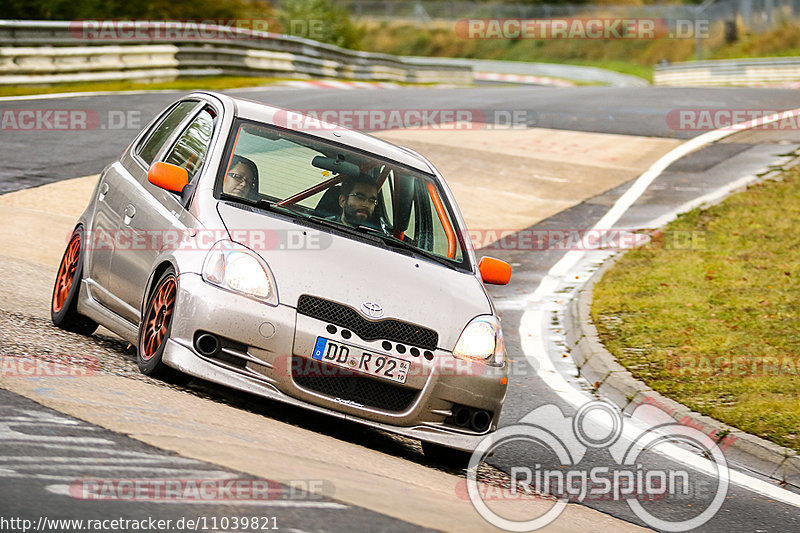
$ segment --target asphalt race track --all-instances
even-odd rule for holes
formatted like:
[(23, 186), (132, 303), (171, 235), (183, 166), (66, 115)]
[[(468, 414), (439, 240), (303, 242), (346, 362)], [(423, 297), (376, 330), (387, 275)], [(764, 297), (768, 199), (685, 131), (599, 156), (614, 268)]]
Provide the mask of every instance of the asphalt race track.
[[(187, 516), (275, 516), (281, 530), (320, 531), (416, 531), (424, 520), (413, 516), (393, 516), (365, 502), (363, 507), (341, 502), (335, 489), (320, 497), (296, 498), (303, 505), (278, 505), (258, 511), (229, 504), (171, 505), (136, 502), (77, 502), (67, 496), (70, 481), (81, 475), (119, 478), (140, 476), (120, 467), (153, 466), (174, 470), (166, 474), (182, 479), (194, 476), (217, 479), (269, 477), (209, 461), (176, 455), (40, 405), (11, 392), (0, 389), (0, 514), (37, 521), (44, 514), (51, 518), (155, 517), (175, 520)], [(682, 141), (703, 132), (675, 127), (675, 110), (716, 109), (788, 110), (800, 107), (800, 95), (796, 91), (772, 89), (580, 88), (528, 88), (348, 90), (247, 89), (230, 93), (290, 109), (461, 109), (498, 125), (512, 115), (518, 127), (620, 135), (614, 142), (631, 142), (643, 138)], [(120, 153), (153, 115), (182, 93), (161, 92), (142, 94), (98, 95), (62, 99), (0, 100), (0, 110), (64, 109), (85, 110), (98, 120), (93, 128), (80, 131), (0, 131), (0, 193), (12, 192), (97, 173)], [(717, 190), (800, 148), (800, 130), (737, 134), (687, 155), (670, 166), (623, 216), (616, 227), (636, 228), (698, 197)], [(493, 249), (484, 253), (506, 260), (515, 267), (511, 285), (489, 288), (501, 316), (512, 372), (500, 427), (510, 426), (535, 409), (548, 406), (568, 417), (576, 416), (576, 408), (562, 393), (549, 388), (523, 351), (525, 300), (565, 252), (556, 250)], [(136, 386), (202, 397), (209, 409), (238, 409), (340, 440), (356, 456), (378, 452), (400, 458), (408, 469), (424, 473), (435, 469), (414, 445), (371, 431), (337, 424), (323, 417), (307, 415), (304, 411), (272, 405), (214, 386), (193, 382), (184, 388), (140, 378)], [(698, 530), (728, 533), (732, 531), (788, 532), (800, 530), (800, 509), (735, 481), (729, 488), (718, 512)], [(678, 522), (696, 516), (712, 499), (719, 480), (682, 461), (649, 451), (638, 458), (635, 471), (689, 472), (693, 489), (679, 497), (645, 502), (646, 509), (664, 520)], [(612, 187), (578, 199), (569, 207), (527, 226), (505, 226), (530, 232), (564, 228), (591, 228), (628, 188), (638, 169)], [(488, 460), (497, 471), (483, 475), (501, 479), (514, 468), (545, 469), (557, 463), (551, 451), (532, 445), (511, 445)], [(47, 325), (47, 309), (12, 308), (13, 295), (0, 300), (1, 324), (22, 323), (30, 334), (57, 344), (61, 340)], [(0, 270), (7, 286), (28, 284), (26, 268), (32, 268), (29, 279), (51, 284), (53, 270), (7, 259), (8, 250), (0, 250)], [(656, 529), (617, 497), (586, 500), (583, 505), (634, 525)], [(115, 374), (131, 377), (132, 355), (109, 335), (84, 342), (96, 345), (127, 370)], [(588, 449), (581, 467), (621, 470), (619, 463), (605, 448)], [(599, 513), (553, 524), (567, 531), (589, 522), (594, 530), (617, 531), (615, 523), (602, 521)], [(79, 466), (89, 444), (105, 458), (108, 470), (86, 473)], [(574, 389), (591, 399), (590, 387), (577, 378), (567, 358), (555, 366)], [(71, 451), (50, 452), (50, 439), (77, 439)], [(26, 396), (47, 397), (49, 382), (25, 387)], [(574, 163), (591, 165), (593, 155), (573, 148)], [(71, 345), (50, 344), (52, 352), (76, 349)], [(70, 395), (51, 394), (53, 405)], [(466, 151), (450, 155), (468, 160), (471, 154)], [(483, 130), (488, 140), (495, 131), (489, 126)], [(11, 333), (0, 331), (0, 339), (11, 339)], [(3, 232), (15, 231), (3, 220)], [(800, 495), (799, 489), (789, 486), (784, 489)], [(740, 465), (730, 464), (735, 471), (745, 471)], [(380, 486), (364, 489), (380, 492)]]

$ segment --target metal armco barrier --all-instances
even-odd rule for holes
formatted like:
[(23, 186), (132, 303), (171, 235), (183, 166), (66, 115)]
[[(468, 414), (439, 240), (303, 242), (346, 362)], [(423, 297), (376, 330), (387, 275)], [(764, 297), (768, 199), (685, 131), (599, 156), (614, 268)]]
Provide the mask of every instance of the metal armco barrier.
[(689, 62), (662, 66), (657, 66), (654, 75), (654, 84), (662, 86), (759, 86), (773, 84), (783, 84), (791, 82), (800, 82), (800, 57), (743, 59)]
[[(173, 38), (160, 38), (171, 34), (158, 31), (160, 24), (152, 22), (137, 22), (137, 32), (120, 31), (119, 35), (131, 35), (132, 39), (116, 36), (113, 31), (88, 33), (83, 30), (82, 21), (0, 21), (0, 85), (73, 82), (105, 80), (166, 80), (184, 76), (233, 75), (291, 77), (297, 78), (328, 77), (376, 81), (472, 83), (472, 67), (447, 61), (423, 62), (388, 55), (354, 51), (296, 37), (209, 25), (172, 24)], [(193, 33), (191, 28), (202, 30)]]
[(130, 46), (99, 46), (55, 47), (51, 46), (31, 47), (0, 47), (0, 85), (39, 83), (50, 83), (128, 79), (175, 79), (179, 74), (179, 63), (176, 57), (178, 47), (171, 45), (134, 45)]
[[(535, 64), (511, 62), (479, 62), (475, 60), (403, 57), (349, 50), (297, 37), (209, 25), (193, 25), (203, 31), (192, 34), (187, 24), (171, 23), (179, 38), (165, 38), (163, 33), (148, 34), (159, 25), (154, 22), (135, 22), (139, 31), (132, 39), (104, 32), (95, 33), (82, 31), (82, 21), (0, 21), (0, 85), (37, 84), (114, 80), (160, 81), (186, 76), (212, 76), (227, 75), (308, 78), (333, 78), (377, 81), (468, 84), (472, 82), (476, 63), (488, 72), (531, 74), (531, 68), (544, 68)], [(737, 85), (753, 86), (800, 82), (800, 58), (766, 58), (691, 62), (657, 66), (654, 77), (655, 85), (670, 86), (714, 86)], [(578, 79), (591, 75), (591, 79), (621, 86), (647, 84), (642, 80), (606, 71), (598, 78), (599, 69), (547, 64), (550, 76)]]

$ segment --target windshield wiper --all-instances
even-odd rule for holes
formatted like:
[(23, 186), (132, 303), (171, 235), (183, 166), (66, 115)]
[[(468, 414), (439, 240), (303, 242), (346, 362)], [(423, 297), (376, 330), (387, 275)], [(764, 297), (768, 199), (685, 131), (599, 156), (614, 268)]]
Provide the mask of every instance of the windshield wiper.
[(273, 212), (284, 214), (291, 216), (295, 218), (305, 216), (291, 208), (279, 205), (275, 202), (270, 201), (265, 199), (262, 199), (256, 202), (256, 206), (262, 209)]
[[(365, 232), (360, 231), (359, 228), (351, 227), (335, 221), (315, 215), (311, 215), (306, 218), (307, 221), (342, 232), (356, 235), (363, 239), (365, 235)], [(367, 234), (369, 241), (379, 243), (385, 242), (382, 238), (374, 238), (376, 237), (380, 237), (380, 235)]]
[(358, 235), (362, 238), (367, 235), (374, 242), (383, 244), (394, 249), (408, 252), (412, 255), (418, 255), (457, 271), (457, 267), (449, 260), (417, 247), (405, 241), (400, 240), (378, 229), (363, 224), (356, 227), (351, 227), (344, 224), (314, 215), (305, 215), (296, 211), (265, 199), (256, 201), (226, 193), (221, 193), (221, 198), (254, 207), (291, 216), (296, 219), (301, 218), (306, 221), (342, 232)]
[[(286, 215), (297, 221), (301, 220), (306, 222), (351, 234), (364, 238), (364, 233), (359, 231), (355, 228), (311, 214), (307, 215), (266, 199), (254, 200), (226, 193), (221, 193), (221, 198), (268, 211)], [(375, 243), (384, 243), (383, 238), (375, 238), (379, 235), (368, 235), (368, 240)]]
[(410, 243), (396, 238), (394, 236), (387, 234), (382, 231), (366, 225), (359, 225), (354, 229), (360, 232), (375, 236), (381, 238), (386, 244), (396, 248), (406, 250), (426, 258), (455, 270), (458, 268), (450, 260), (436, 255), (428, 251), (421, 249)]
[(257, 200), (252, 200), (239, 196), (222, 192), (220, 196), (223, 199), (269, 211), (287, 215), (295, 218), (302, 215), (295, 210), (282, 206), (277, 205), (276, 203), (265, 199)]

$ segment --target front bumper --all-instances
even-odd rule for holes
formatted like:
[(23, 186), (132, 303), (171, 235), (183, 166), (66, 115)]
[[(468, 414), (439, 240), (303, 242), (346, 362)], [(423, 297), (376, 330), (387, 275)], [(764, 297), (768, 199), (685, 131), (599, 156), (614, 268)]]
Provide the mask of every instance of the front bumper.
[[(414, 391), (414, 397), (404, 409), (397, 411), (373, 407), (298, 385), (293, 376), (297, 371), (297, 362), (310, 360), (315, 338), (320, 336), (357, 345), (381, 353), (387, 353), (379, 341), (365, 341), (355, 336), (344, 341), (331, 332), (326, 322), (297, 313), (295, 309), (286, 305), (273, 307), (207, 284), (197, 274), (182, 274), (179, 279), (177, 299), (171, 334), (163, 356), (165, 364), (195, 377), (394, 433), (463, 450), (473, 450), (486, 434), (496, 429), (507, 385), (507, 369), (456, 359), (446, 350), (433, 350), (433, 361), (396, 352), (389, 355), (409, 360), (413, 369), (404, 387)], [(207, 332), (228, 340), (239, 348), (227, 351), (235, 356), (235, 365), (218, 358), (201, 355), (194, 347), (198, 332)], [(464, 406), (492, 413), (492, 419), (488, 429), (480, 432), (453, 424), (453, 406)], [(347, 377), (332, 376), (325, 379), (352, 379)], [(383, 388), (387, 381), (375, 378)]]

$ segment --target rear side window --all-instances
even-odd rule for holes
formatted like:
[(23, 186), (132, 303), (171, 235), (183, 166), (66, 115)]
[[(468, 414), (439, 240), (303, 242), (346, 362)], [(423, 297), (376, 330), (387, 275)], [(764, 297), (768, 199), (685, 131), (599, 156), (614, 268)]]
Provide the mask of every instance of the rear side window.
[(178, 140), (165, 161), (171, 164), (186, 168), (190, 182), (202, 166), (208, 150), (213, 132), (214, 120), (212, 114), (208, 109), (204, 109), (190, 124)]
[(179, 103), (162, 122), (157, 126), (148, 139), (140, 149), (139, 155), (144, 161), (148, 167), (152, 164), (164, 143), (167, 142), (171, 135), (180, 124), (197, 105), (197, 101), (188, 101)]

